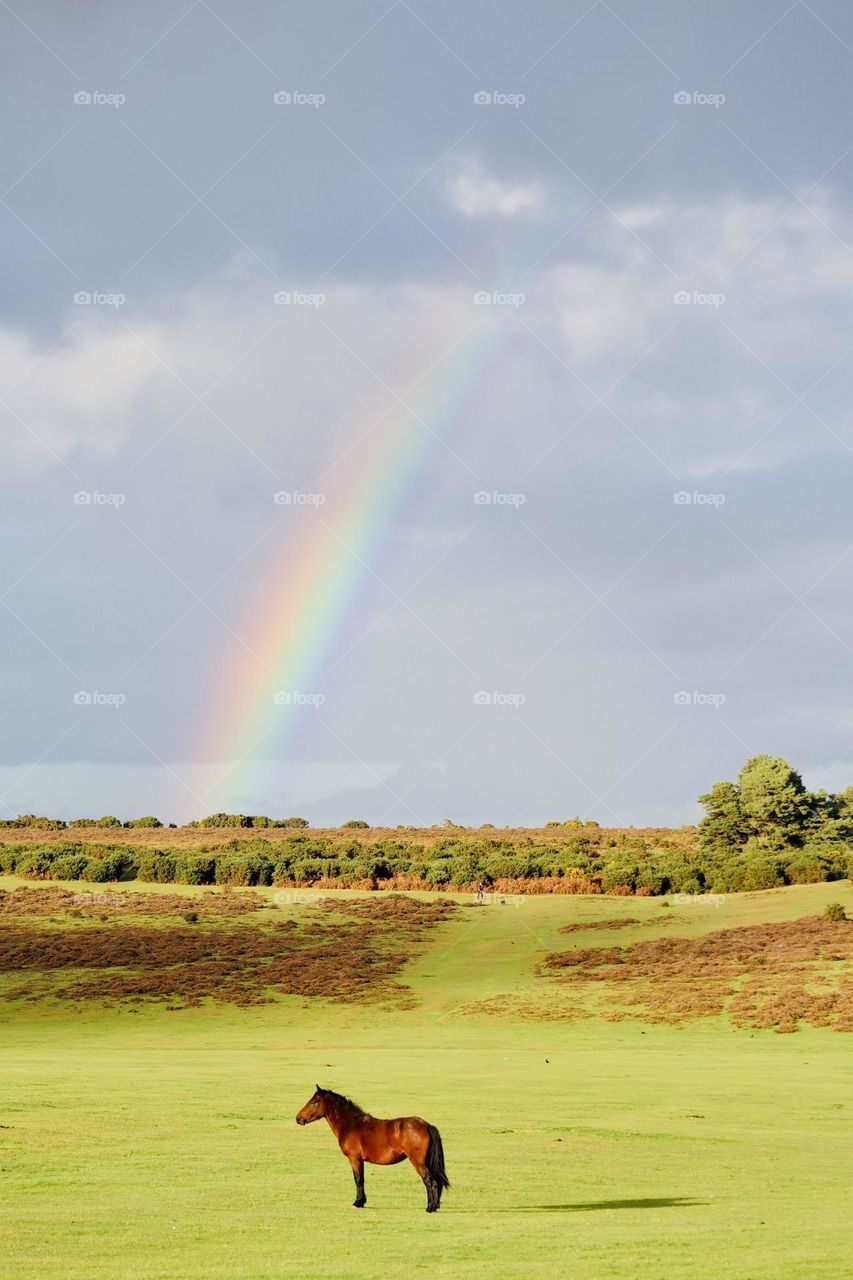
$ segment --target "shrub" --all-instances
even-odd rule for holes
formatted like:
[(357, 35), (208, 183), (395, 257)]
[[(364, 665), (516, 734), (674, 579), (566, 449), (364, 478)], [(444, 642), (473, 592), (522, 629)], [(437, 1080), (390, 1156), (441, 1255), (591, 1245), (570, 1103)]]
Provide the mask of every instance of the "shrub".
[(814, 854), (803, 850), (785, 861), (784, 868), (785, 881), (789, 884), (805, 884), (825, 881), (828, 877), (828, 867), (825, 860)]
[(48, 878), (53, 874), (54, 852), (47, 848), (31, 848), (19, 853), (15, 860), (15, 873), (21, 876), (35, 878)]
[(303, 857), (293, 863), (290, 873), (292, 879), (312, 883), (326, 876), (328, 872), (328, 862), (317, 858)]
[(843, 905), (837, 902), (833, 902), (826, 905), (824, 912), (824, 917), (828, 920), (834, 922), (841, 922), (847, 919), (846, 911)]
[(176, 878), (176, 857), (161, 850), (150, 850), (140, 855), (136, 864), (136, 874), (138, 879), (155, 883), (173, 883)]
[(126, 866), (126, 859), (122, 853), (108, 853), (88, 858), (83, 872), (79, 878), (95, 883), (120, 880)]
[(215, 859), (202, 854), (189, 853), (180, 855), (175, 858), (175, 882), (187, 884), (209, 884), (214, 882), (215, 872)]
[(352, 819), (347, 821), (342, 824), (342, 829), (369, 829), (369, 824), (363, 820)]
[(755, 891), (773, 888), (784, 883), (784, 877), (778, 859), (769, 854), (762, 857), (755, 857), (745, 863), (742, 869), (741, 888), (745, 891)]
[(216, 829), (229, 828), (246, 828), (252, 826), (252, 820), (245, 815), (239, 814), (216, 813), (200, 820), (197, 825), (203, 828), (212, 828)]
[(215, 859), (215, 880), (217, 884), (244, 886), (271, 885), (273, 877), (273, 865), (268, 858), (258, 854), (250, 853), (244, 855), (220, 856)]
[(602, 873), (602, 888), (605, 893), (617, 893), (632, 892), (636, 884), (639, 870), (636, 864), (615, 860), (606, 864)]
[(61, 880), (76, 880), (84, 878), (89, 859), (84, 854), (64, 854), (54, 860), (50, 873), (53, 878)]
[(288, 818), (274, 820), (271, 825), (282, 828), (307, 828), (309, 825), (308, 820), (300, 817), (292, 817)]
[(136, 819), (130, 820), (124, 824), (126, 828), (159, 828), (163, 825), (161, 821), (152, 815), (148, 815)]

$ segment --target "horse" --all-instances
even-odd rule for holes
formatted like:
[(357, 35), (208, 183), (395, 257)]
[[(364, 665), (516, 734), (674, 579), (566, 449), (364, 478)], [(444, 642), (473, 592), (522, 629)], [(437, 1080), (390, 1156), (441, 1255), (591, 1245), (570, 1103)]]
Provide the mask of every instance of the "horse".
[(379, 1165), (392, 1165), (408, 1159), (424, 1182), (427, 1194), (426, 1212), (433, 1213), (439, 1209), (443, 1189), (450, 1187), (445, 1168), (442, 1140), (437, 1127), (415, 1116), (386, 1120), (371, 1116), (349, 1098), (317, 1085), (315, 1093), (296, 1115), (296, 1124), (305, 1125), (322, 1118), (326, 1119), (352, 1169), (356, 1188), (355, 1208), (363, 1208), (366, 1203), (364, 1184), (364, 1161)]

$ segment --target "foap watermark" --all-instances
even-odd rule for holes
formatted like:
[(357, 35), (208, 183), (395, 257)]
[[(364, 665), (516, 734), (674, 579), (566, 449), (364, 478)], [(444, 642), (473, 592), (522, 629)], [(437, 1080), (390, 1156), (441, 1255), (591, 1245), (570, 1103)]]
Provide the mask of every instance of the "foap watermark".
[(281, 90), (273, 93), (273, 103), (278, 106), (308, 106), (316, 109), (324, 105), (327, 99), (324, 93), (295, 90), (289, 91)]
[(126, 295), (119, 293), (110, 293), (106, 292), (81, 290), (74, 293), (73, 298), (74, 305), (81, 305), (104, 306), (116, 308), (123, 306), (126, 302)]
[(326, 696), (321, 693), (309, 693), (297, 691), (279, 690), (273, 694), (273, 704), (277, 706), (322, 706), (326, 701)]
[(283, 906), (310, 903), (314, 904), (325, 901), (325, 895), (312, 890), (294, 889), (296, 890), (278, 890), (272, 896), (272, 901), (279, 906)]
[(503, 906), (509, 906), (517, 909), (523, 905), (525, 901), (525, 895), (519, 894), (502, 893), (495, 891), (484, 891), (476, 899), (478, 905)]
[(77, 906), (107, 907), (118, 906), (128, 901), (124, 895), (110, 891), (99, 892), (95, 891), (75, 891), (72, 896), (73, 903)]
[(81, 90), (73, 93), (73, 104), (79, 106), (107, 106), (117, 109), (127, 103), (126, 95), (122, 93), (109, 93), (98, 90), (91, 91)]
[(680, 290), (673, 294), (673, 301), (675, 305), (684, 305), (705, 306), (718, 309), (726, 303), (726, 295), (721, 293), (705, 292), (697, 290)]
[(308, 306), (318, 308), (326, 303), (326, 295), (322, 293), (308, 293), (296, 290), (281, 290), (274, 293), (273, 298), (275, 305)]
[(704, 491), (676, 491), (673, 495), (673, 501), (675, 505), (684, 506), (699, 506), (720, 507), (726, 503), (726, 494), (705, 492)]
[(512, 307), (516, 309), (524, 305), (527, 296), (522, 293), (506, 293), (499, 291), (490, 291), (480, 290), (473, 293), (473, 300), (475, 305), (491, 305)]
[(673, 94), (673, 105), (684, 106), (689, 105), (710, 106), (717, 109), (726, 103), (726, 95), (721, 93), (709, 93), (697, 90), (691, 91), (678, 91)]
[(710, 692), (695, 690), (691, 691), (681, 690), (673, 693), (673, 703), (678, 706), (711, 706), (718, 710), (726, 701), (726, 695), (720, 692)]
[(295, 506), (318, 507), (324, 505), (326, 501), (326, 493), (312, 493), (293, 490), (295, 491), (277, 491), (273, 496), (274, 504), (282, 506)]
[(122, 493), (106, 493), (98, 491), (76, 491), (73, 496), (73, 504), (79, 506), (99, 506), (119, 508), (126, 503), (126, 495)]
[(490, 91), (478, 91), (473, 94), (473, 101), (475, 105), (482, 106), (488, 105), (493, 106), (506, 106), (518, 109), (527, 101), (526, 94), (518, 92), (514, 93), (496, 90)]
[(73, 703), (77, 706), (101, 706), (120, 707), (126, 703), (126, 696), (121, 693), (108, 693), (95, 690), (79, 690), (73, 694)]
[(519, 692), (491, 691), (481, 690), (473, 693), (473, 701), (475, 705), (480, 706), (492, 705), (518, 708), (525, 704), (526, 696)]
[(672, 898), (673, 902), (678, 905), (712, 905), (717, 909), (725, 902), (725, 895), (714, 893), (703, 894), (687, 893), (677, 893)]
[(519, 508), (526, 503), (526, 495), (522, 493), (515, 493), (496, 491), (478, 491), (473, 494), (473, 503), (478, 506), (489, 505)]

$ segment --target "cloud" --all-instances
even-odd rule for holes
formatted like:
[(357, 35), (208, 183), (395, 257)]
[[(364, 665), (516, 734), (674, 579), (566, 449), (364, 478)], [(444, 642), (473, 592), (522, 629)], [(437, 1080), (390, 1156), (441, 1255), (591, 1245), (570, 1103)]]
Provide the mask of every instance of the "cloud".
[(237, 781), (238, 771), (230, 771), (225, 763), (206, 765), (178, 762), (165, 769), (157, 765), (72, 762), (38, 763), (29, 766), (0, 766), (0, 789), (5, 813), (36, 813), (54, 817), (102, 816), (106, 796), (110, 807), (123, 820), (149, 813), (154, 805), (161, 820), (182, 823), (218, 810), (283, 816), (288, 805), (298, 814), (322, 803), (332, 806), (348, 804), (350, 795), (379, 792), (374, 802), (385, 805), (393, 796), (381, 786), (399, 772), (399, 763), (376, 761), (370, 763), (315, 761), (286, 763), (260, 760), (252, 763), (251, 780)]
[[(208, 442), (192, 463), (200, 476), (231, 481), (231, 459), (216, 441), (225, 438), (258, 473), (303, 485), (331, 467), (351, 465), (381, 431), (408, 418), (399, 396), (418, 413), (430, 412), (431, 368), (464, 377), (468, 337), (496, 310), (473, 306), (468, 284), (449, 279), (398, 282), (286, 280), (290, 295), (323, 300), (275, 305), (268, 281), (243, 260), (205, 285), (118, 310), (73, 307), (52, 347), (17, 329), (0, 330), (0, 362), (6, 374), (5, 446), (7, 474), (20, 475), (66, 460), (81, 476), (88, 465), (153, 463), (193, 430)], [(564, 250), (547, 255), (525, 283), (526, 305), (502, 317), (503, 329), (523, 335), (522, 322), (535, 332), (520, 358), (508, 361), (490, 415), (521, 468), (590, 402), (559, 361), (598, 392), (616, 383), (607, 400), (659, 455), (685, 476), (704, 476), (736, 463), (738, 471), (758, 470), (833, 446), (831, 435), (814, 422), (795, 439), (771, 428), (795, 398), (783, 383), (802, 391), (842, 355), (849, 329), (853, 254), (814, 217), (800, 208), (783, 217), (783, 202), (724, 199), (704, 204), (660, 202), (590, 212)], [(538, 197), (529, 185), (502, 182), (469, 159), (453, 177), (453, 192), (468, 214), (531, 209)], [(828, 192), (811, 195), (820, 218), (853, 239), (852, 221)], [(843, 405), (831, 397), (819, 410), (837, 433)], [(722, 305), (676, 304), (678, 294), (723, 296)], [(471, 434), (465, 448), (482, 452), (483, 440)], [(519, 413), (527, 423), (523, 442), (515, 427)], [(484, 406), (492, 390), (481, 384), (477, 395)]]
[(452, 208), (469, 218), (481, 218), (496, 217), (509, 218), (541, 208), (545, 197), (545, 188), (539, 180), (517, 181), (499, 178), (490, 173), (477, 157), (467, 157), (459, 162), (445, 184), (446, 195)]

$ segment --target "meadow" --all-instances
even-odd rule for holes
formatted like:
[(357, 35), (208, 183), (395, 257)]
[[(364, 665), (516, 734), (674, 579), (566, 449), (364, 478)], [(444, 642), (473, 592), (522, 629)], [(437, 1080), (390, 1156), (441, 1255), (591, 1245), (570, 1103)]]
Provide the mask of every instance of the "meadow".
[[(5, 1195), (0, 1238), (0, 1273), (18, 1280), (317, 1277), (496, 1276), (649, 1277), (833, 1278), (851, 1275), (848, 1178), (853, 1141), (846, 1009), (853, 975), (852, 924), (823, 916), (829, 902), (853, 911), (853, 888), (845, 881), (723, 897), (488, 896), (480, 907), (467, 895), (373, 893), (39, 882), (0, 878), (0, 1161)], [(442, 1130), (451, 1185), (438, 1215), (425, 1215), (423, 1186), (408, 1165), (366, 1170), (367, 1208), (354, 1210), (351, 1172), (324, 1122), (300, 1129), (293, 1118), (318, 1083), (351, 1095), (374, 1115), (421, 1114)], [(798, 983), (803, 996), (797, 1015), (787, 998)]]

